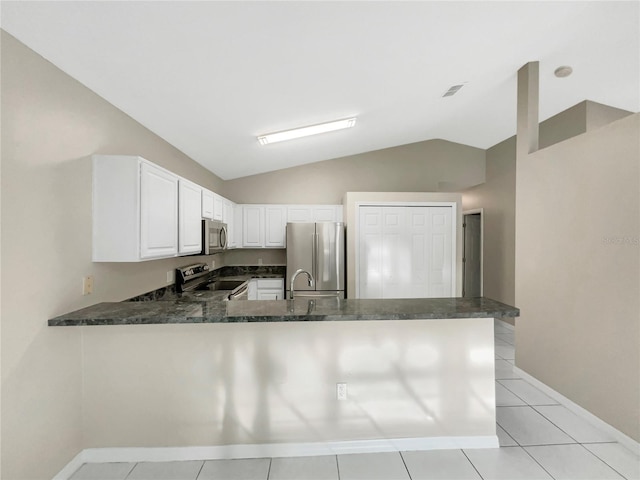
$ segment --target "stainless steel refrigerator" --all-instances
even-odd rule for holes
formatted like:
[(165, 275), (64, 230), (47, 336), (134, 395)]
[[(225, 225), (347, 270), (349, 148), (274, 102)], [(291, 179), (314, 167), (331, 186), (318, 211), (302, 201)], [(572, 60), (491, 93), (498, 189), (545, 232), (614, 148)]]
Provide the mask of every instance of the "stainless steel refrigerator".
[(311, 297), (332, 297), (345, 298), (345, 229), (343, 223), (333, 222), (322, 222), (320, 223), (287, 223), (286, 230), (287, 275), (285, 287), (287, 291), (286, 298), (291, 298), (290, 289), (292, 276), (298, 269), (302, 269), (310, 273), (314, 280), (312, 287), (308, 285), (307, 276), (303, 274), (297, 276), (294, 286), (294, 297), (304, 296)]

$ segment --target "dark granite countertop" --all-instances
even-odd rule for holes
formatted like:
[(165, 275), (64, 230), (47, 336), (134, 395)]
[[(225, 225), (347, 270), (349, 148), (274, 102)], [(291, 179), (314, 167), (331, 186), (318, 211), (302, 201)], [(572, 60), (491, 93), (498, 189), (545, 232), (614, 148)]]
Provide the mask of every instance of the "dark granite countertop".
[(267, 322), (333, 321), (434, 319), (475, 318), (498, 318), (519, 316), (519, 309), (484, 297), (470, 298), (398, 299), (350, 299), (301, 297), (293, 300), (259, 301), (223, 301), (224, 293), (219, 291), (206, 298), (184, 296), (172, 299), (168, 298), (155, 301), (102, 303), (50, 319), (49, 326), (126, 325), (182, 323), (222, 323)]

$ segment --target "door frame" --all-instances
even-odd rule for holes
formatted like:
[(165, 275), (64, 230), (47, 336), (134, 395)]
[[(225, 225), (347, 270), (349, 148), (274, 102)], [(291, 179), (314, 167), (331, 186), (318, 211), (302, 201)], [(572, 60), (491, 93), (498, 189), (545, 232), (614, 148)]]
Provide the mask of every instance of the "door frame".
[[(452, 289), (454, 299), (457, 291), (457, 246), (458, 222), (457, 224), (458, 215), (457, 202), (443, 201), (444, 202), (433, 201), (421, 202), (399, 201), (388, 202), (380, 201), (365, 201), (363, 202), (355, 202), (355, 243), (354, 247), (355, 261), (355, 298), (360, 299), (359, 268), (359, 260), (360, 254), (359, 241), (360, 235), (359, 228), (360, 208), (369, 206), (388, 207), (448, 207), (452, 208)], [(462, 292), (462, 284), (460, 292)]]
[(462, 240), (463, 254), (462, 277), (462, 294), (464, 297), (464, 288), (466, 269), (465, 261), (464, 261), (466, 249), (465, 240), (465, 227), (466, 221), (465, 217), (469, 215), (480, 214), (480, 295), (484, 296), (484, 208), (476, 208), (478, 209), (463, 210), (462, 214), (463, 224)]

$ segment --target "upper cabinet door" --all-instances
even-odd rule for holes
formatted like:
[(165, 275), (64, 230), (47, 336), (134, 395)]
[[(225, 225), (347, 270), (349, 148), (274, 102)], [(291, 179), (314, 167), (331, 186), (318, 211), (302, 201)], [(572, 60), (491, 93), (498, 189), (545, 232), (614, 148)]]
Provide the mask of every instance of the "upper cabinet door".
[(276, 247), (285, 247), (286, 243), (286, 228), (287, 210), (286, 206), (279, 206), (265, 206), (265, 225), (264, 246), (273, 248)]
[(243, 236), (242, 245), (246, 248), (260, 248), (264, 247), (264, 207), (255, 205), (243, 205)]
[[(140, 257), (144, 259), (148, 258), (174, 256), (178, 253), (178, 177), (165, 170), (148, 163), (141, 163), (140, 192)], [(198, 195), (198, 207), (200, 204), (200, 196)]]
[(214, 218), (214, 193), (206, 189), (202, 189), (202, 217), (213, 220)]
[(227, 199), (223, 197), (223, 221), (227, 226), (227, 236), (228, 240), (227, 247), (230, 248), (235, 248), (235, 232), (234, 203)]
[(180, 179), (179, 184), (179, 254), (194, 253), (202, 252), (202, 224), (201, 220), (202, 216), (202, 207), (201, 197), (202, 191), (201, 187), (184, 179)]
[(213, 219), (222, 222), (224, 215), (224, 198), (215, 193), (213, 194), (214, 198)]
[(287, 208), (287, 223), (303, 223), (314, 222), (313, 217), (313, 207), (310, 205), (289, 205)]

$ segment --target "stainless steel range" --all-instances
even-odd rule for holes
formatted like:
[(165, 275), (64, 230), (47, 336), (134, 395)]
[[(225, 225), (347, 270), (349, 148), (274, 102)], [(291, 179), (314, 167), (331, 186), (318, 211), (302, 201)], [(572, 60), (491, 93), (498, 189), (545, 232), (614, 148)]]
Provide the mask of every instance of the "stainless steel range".
[(209, 265), (205, 263), (198, 263), (176, 269), (176, 292), (180, 294), (189, 292), (206, 290), (213, 291), (229, 291), (227, 300), (238, 300), (247, 298), (248, 284), (248, 280), (212, 279)]

